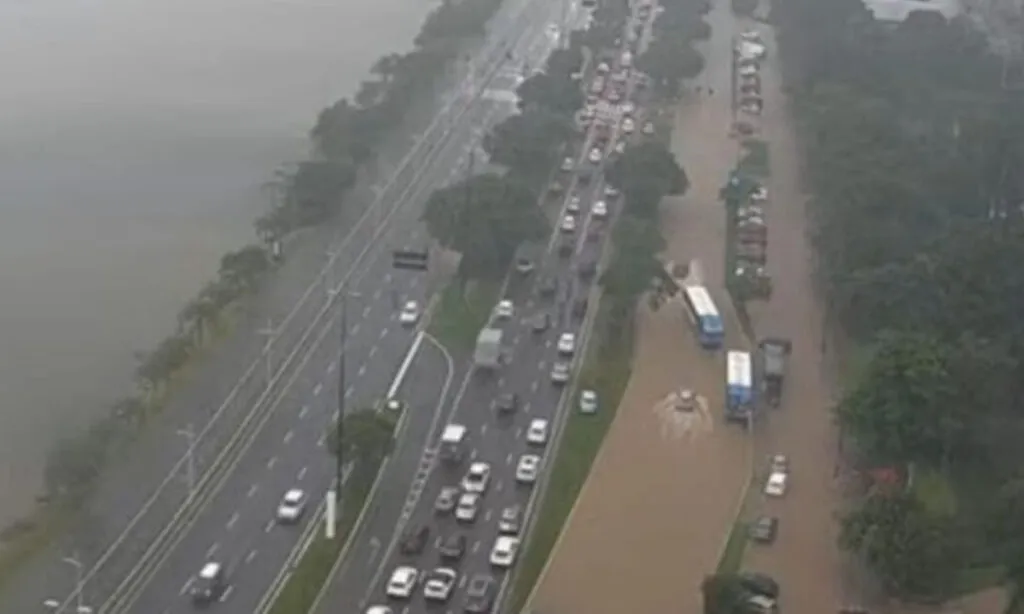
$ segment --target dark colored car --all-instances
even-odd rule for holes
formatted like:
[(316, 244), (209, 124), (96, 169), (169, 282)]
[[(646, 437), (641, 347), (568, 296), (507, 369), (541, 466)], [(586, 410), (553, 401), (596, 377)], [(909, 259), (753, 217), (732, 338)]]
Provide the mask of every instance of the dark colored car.
[(531, 321), (531, 329), (533, 333), (538, 334), (546, 332), (550, 325), (550, 317), (546, 312), (542, 312), (535, 315)]
[(224, 594), (227, 588), (226, 571), (220, 563), (210, 562), (204, 565), (197, 576), (196, 580), (191, 587), (191, 596), (193, 603), (197, 606), (205, 606), (220, 599)]
[(541, 298), (550, 299), (557, 293), (558, 287), (558, 281), (556, 277), (548, 275), (542, 278), (538, 284), (538, 294)]
[(581, 319), (585, 316), (588, 306), (588, 299), (585, 297), (579, 297), (574, 302), (572, 308), (572, 316), (577, 319)]
[(461, 533), (454, 533), (446, 538), (439, 547), (439, 553), (442, 559), (450, 561), (459, 561), (463, 556), (466, 549), (467, 539), (465, 535)]
[(585, 281), (593, 279), (597, 272), (597, 262), (593, 259), (587, 259), (579, 262), (577, 271), (580, 278)]
[(767, 597), (773, 600), (777, 600), (780, 593), (779, 583), (770, 576), (764, 573), (752, 572), (743, 572), (737, 575), (738, 580), (744, 589), (753, 594)]
[(421, 525), (410, 529), (402, 536), (399, 546), (400, 552), (404, 555), (416, 555), (421, 553), (424, 549), (429, 541), (430, 531), (429, 527), (425, 525)]
[(494, 578), (487, 575), (480, 574), (472, 577), (467, 587), (466, 596), (465, 611), (474, 614), (484, 614), (489, 613), (493, 605), (497, 589), (497, 584)]
[(571, 256), (575, 247), (575, 241), (573, 237), (568, 236), (564, 236), (559, 239), (558, 250), (558, 255), (563, 258), (567, 258)]
[(748, 527), (748, 535), (751, 540), (759, 543), (768, 544), (773, 543), (776, 538), (778, 527), (778, 518), (770, 516), (761, 516), (754, 520)]
[(495, 407), (499, 413), (513, 413), (518, 409), (519, 403), (519, 396), (515, 393), (505, 393), (498, 397), (495, 403)]

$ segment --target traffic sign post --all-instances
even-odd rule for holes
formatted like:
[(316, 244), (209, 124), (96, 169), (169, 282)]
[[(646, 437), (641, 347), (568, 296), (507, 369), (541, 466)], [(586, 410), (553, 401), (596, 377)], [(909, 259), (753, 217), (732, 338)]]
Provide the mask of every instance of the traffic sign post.
[(408, 270), (426, 271), (429, 267), (429, 254), (428, 250), (414, 250), (407, 249), (403, 250), (395, 250), (392, 252), (393, 262), (393, 268), (397, 269)]

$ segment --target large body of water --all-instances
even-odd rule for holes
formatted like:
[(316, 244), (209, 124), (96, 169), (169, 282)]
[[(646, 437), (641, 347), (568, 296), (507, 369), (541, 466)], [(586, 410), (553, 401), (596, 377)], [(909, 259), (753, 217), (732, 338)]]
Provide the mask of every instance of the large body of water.
[(432, 0), (0, 0), (0, 494), (0, 523), (28, 509), (38, 488), (42, 463), (51, 441), (103, 411), (109, 401), (129, 389), (135, 351), (149, 348), (173, 328), (176, 311), (215, 272), (221, 254), (252, 240), (251, 222), (265, 207), (259, 187), (279, 164), (303, 155), (306, 133), (320, 108), (353, 91), (380, 54), (408, 49)]

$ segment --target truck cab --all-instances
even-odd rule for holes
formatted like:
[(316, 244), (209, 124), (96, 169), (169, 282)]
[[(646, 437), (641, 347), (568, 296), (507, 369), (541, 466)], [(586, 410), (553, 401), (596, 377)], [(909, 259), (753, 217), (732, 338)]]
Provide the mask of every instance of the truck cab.
[(782, 396), (788, 358), (792, 348), (791, 340), (775, 337), (763, 338), (759, 343), (761, 362), (762, 393), (766, 402), (773, 407), (778, 407)]
[(439, 451), (439, 455), (442, 461), (449, 464), (458, 464), (464, 458), (466, 450), (467, 429), (464, 425), (456, 424), (448, 424), (442, 433)]

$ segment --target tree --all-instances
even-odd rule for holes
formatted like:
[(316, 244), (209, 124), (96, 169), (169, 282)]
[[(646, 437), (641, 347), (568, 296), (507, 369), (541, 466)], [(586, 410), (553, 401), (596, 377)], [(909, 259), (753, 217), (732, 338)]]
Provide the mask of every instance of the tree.
[[(341, 444), (343, 458), (354, 462), (354, 472), (362, 479), (372, 479), (384, 457), (391, 451), (394, 441), (395, 416), (385, 412), (379, 412), (373, 408), (364, 408), (346, 414), (343, 419)], [(337, 441), (332, 430), (330, 438), (332, 453), (337, 453)]]
[(483, 147), (490, 157), (492, 162), (505, 166), (531, 179), (542, 180), (556, 163), (563, 144), (571, 133), (572, 129), (567, 120), (550, 112), (538, 109), (531, 109), (519, 114), (513, 115), (497, 125), (484, 138)]
[(623, 155), (613, 162), (607, 173), (608, 182), (623, 191), (628, 209), (636, 215), (651, 219), (657, 217), (657, 209), (662, 198), (667, 195), (681, 195), (689, 188), (688, 178), (671, 153), (660, 143), (648, 142), (637, 146), (627, 148)]
[(356, 168), (350, 163), (331, 160), (323, 161), (305, 161), (298, 165), (288, 184), (287, 205), (293, 212), (295, 223), (300, 226), (317, 224), (324, 221), (337, 211), (344, 195), (353, 185), (356, 179)]
[(846, 549), (858, 552), (891, 594), (918, 598), (942, 595), (952, 581), (962, 549), (958, 529), (950, 519), (931, 515), (912, 493), (902, 491), (893, 493), (879, 491), (874, 493), (861, 503), (860, 507), (842, 517), (840, 543)]
[(537, 72), (522, 82), (516, 90), (518, 97), (518, 106), (520, 111), (527, 112), (533, 110), (538, 110), (565, 116), (571, 115), (581, 108), (583, 103), (583, 95), (578, 83), (568, 78), (564, 78), (544, 72)]
[(748, 614), (750, 610), (747, 606), (748, 594), (736, 576), (731, 574), (716, 574), (705, 577), (701, 584), (701, 590), (704, 614)]
[(478, 278), (499, 279), (504, 275), (516, 249), (522, 242), (538, 239), (546, 235), (547, 223), (542, 211), (536, 204), (537, 195), (518, 181), (494, 174), (482, 174), (435, 191), (428, 200), (422, 217), (431, 236), (444, 247), (462, 254), (459, 273), (463, 279)]
[(648, 220), (631, 215), (624, 215), (617, 221), (613, 236), (613, 247), (615, 256), (602, 276), (601, 283), (607, 293), (631, 305), (645, 292), (651, 288), (653, 280), (661, 276), (662, 264), (657, 256), (665, 247), (665, 242), (656, 224)]
[(255, 284), (270, 267), (270, 262), (266, 251), (262, 246), (250, 245), (226, 254), (222, 257), (218, 274), (220, 280), (229, 287), (243, 291), (250, 291), (255, 288)]
[(636, 67), (650, 77), (653, 87), (658, 95), (665, 99), (672, 100), (679, 97), (684, 80), (697, 76), (704, 69), (704, 58), (690, 43), (680, 37), (656, 38), (636, 60)]
[(925, 462), (936, 466), (943, 465), (953, 452), (967, 442), (969, 415), (977, 409), (958, 387), (957, 374), (950, 372), (950, 362), (954, 349), (940, 341), (922, 334), (886, 333), (881, 336), (864, 369), (837, 407), (840, 423), (872, 457), (883, 462)]

